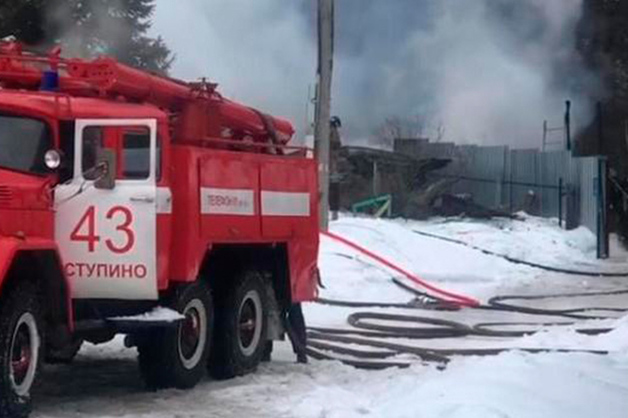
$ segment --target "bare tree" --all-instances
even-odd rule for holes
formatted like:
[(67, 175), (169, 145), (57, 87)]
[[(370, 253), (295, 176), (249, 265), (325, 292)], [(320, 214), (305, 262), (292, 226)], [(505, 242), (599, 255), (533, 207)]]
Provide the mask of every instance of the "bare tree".
[(393, 148), (395, 138), (420, 138), (425, 134), (426, 128), (425, 118), (421, 115), (417, 114), (409, 117), (394, 116), (388, 117), (374, 130), (373, 141), (376, 145), (379, 145), (389, 149)]
[(443, 123), (439, 122), (434, 131), (435, 131), (434, 142), (441, 142), (445, 136), (445, 127)]
[(435, 142), (441, 142), (445, 136), (445, 125), (441, 122), (430, 122), (424, 115), (416, 114), (408, 117), (394, 116), (388, 117), (373, 131), (372, 141), (375, 145), (390, 149), (394, 148), (394, 142), (396, 138), (413, 139), (429, 139)]

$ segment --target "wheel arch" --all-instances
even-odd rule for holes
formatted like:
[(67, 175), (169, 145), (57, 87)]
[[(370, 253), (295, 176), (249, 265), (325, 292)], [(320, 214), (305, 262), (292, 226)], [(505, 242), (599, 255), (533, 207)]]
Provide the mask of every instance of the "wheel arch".
[[(0, 244), (0, 298), (21, 280), (29, 280), (37, 282), (42, 302), (45, 303), (45, 319), (48, 329), (61, 330), (71, 332), (73, 328), (73, 320), (71, 298), (71, 289), (63, 270), (60, 256), (55, 245), (44, 245), (40, 244), (32, 245), (17, 242), (13, 245)], [(56, 332), (49, 336), (54, 337)]]
[(206, 252), (200, 270), (200, 277), (207, 282), (212, 291), (219, 295), (233, 285), (238, 274), (247, 269), (255, 269), (262, 273), (266, 281), (270, 286), (279, 308), (283, 309), (289, 306), (291, 301), (290, 270), (287, 243), (273, 243), (271, 244), (217, 244)]

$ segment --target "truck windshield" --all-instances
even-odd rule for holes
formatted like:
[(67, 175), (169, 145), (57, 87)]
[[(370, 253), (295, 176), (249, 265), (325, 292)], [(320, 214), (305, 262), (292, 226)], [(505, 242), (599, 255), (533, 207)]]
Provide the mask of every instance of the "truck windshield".
[(43, 121), (36, 119), (3, 114), (0, 114), (0, 167), (15, 170), (39, 174), (44, 174), (48, 172), (44, 162), (44, 156), (47, 150), (52, 148), (52, 141), (49, 128)]

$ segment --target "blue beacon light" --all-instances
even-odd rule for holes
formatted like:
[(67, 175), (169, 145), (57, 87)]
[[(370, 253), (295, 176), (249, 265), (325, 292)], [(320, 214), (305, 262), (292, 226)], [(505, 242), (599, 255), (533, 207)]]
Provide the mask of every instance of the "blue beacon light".
[(42, 91), (57, 91), (59, 86), (59, 73), (55, 70), (47, 70), (43, 72), (42, 77), (40, 89)]

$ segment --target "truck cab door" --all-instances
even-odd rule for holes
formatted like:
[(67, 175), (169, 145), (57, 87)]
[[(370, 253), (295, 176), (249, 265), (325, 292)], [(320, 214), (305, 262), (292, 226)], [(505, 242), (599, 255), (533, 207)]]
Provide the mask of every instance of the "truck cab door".
[[(158, 172), (157, 124), (155, 119), (81, 119), (76, 121), (75, 129), (73, 168), (73, 179), (55, 189), (56, 227), (55, 233), (63, 261), (65, 272), (71, 283), (73, 297), (79, 299), (105, 299), (156, 300), (158, 296), (156, 250), (156, 184)], [(98, 189), (95, 184), (102, 175), (102, 167), (97, 166), (98, 153), (105, 148), (115, 155), (116, 179), (112, 189)]]

